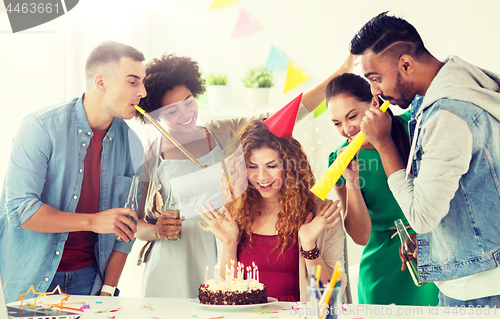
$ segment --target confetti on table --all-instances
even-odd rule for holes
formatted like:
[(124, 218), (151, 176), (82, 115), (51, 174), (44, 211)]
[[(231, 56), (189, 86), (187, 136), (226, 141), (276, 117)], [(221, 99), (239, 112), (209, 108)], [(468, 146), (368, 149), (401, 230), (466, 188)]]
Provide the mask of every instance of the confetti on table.
[(94, 313), (101, 313), (112, 312), (116, 312), (120, 310), (122, 308), (117, 308), (119, 309), (114, 309), (108, 310), (110, 309), (106, 310), (101, 310)]
[(100, 301), (96, 301), (97, 304), (102, 304), (102, 302)]
[(278, 313), (278, 311), (262, 311), (258, 309), (254, 311), (257, 313), (262, 314), (269, 314)]
[(90, 309), (90, 305), (85, 304), (83, 305), (82, 305), (80, 309)]

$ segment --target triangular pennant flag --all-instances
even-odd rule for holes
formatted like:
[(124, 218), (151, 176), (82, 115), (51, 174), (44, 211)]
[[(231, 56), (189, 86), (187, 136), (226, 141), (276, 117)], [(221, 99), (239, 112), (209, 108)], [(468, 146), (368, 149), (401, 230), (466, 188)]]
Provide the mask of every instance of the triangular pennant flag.
[(315, 118), (321, 114), (325, 111), (327, 110), (326, 101), (327, 100), (323, 100), (323, 102), (317, 107), (316, 108), (314, 112), (314, 118)]
[(283, 94), (290, 90), (301, 84), (310, 78), (310, 76), (296, 65), (290, 61), (288, 65), (287, 76), (284, 90)]
[(298, 112), (302, 96), (302, 93), (294, 99), (281, 109), (263, 122), (271, 133), (278, 137), (283, 138), (290, 139), (292, 136), (293, 130)]
[(242, 9), (236, 25), (232, 35), (231, 38), (242, 36), (246, 34), (259, 28), (261, 26), (249, 15), (250, 14), (243, 9)]
[(213, 0), (213, 1), (209, 10), (216, 9), (226, 6), (233, 3), (237, 2), (239, 0)]
[(282, 69), (287, 67), (290, 60), (284, 53), (273, 45), (272, 45), (270, 53), (269, 53), (266, 65), (266, 68), (271, 71)]

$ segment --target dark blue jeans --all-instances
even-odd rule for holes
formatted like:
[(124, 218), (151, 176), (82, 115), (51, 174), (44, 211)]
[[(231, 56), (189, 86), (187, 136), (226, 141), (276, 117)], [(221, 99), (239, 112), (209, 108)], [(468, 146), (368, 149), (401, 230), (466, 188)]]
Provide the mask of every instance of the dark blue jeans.
[(483, 307), (488, 306), (491, 308), (500, 308), (500, 295), (491, 296), (463, 301), (448, 297), (441, 292), (439, 292), (439, 306), (461, 307), (462, 306), (467, 307), (471, 306), (476, 307), (478, 306)]
[(66, 293), (72, 295), (90, 295), (97, 272), (97, 263), (93, 264), (93, 265), (72, 271), (60, 271), (56, 273), (47, 291), (50, 292), (54, 290), (59, 284), (62, 293)]

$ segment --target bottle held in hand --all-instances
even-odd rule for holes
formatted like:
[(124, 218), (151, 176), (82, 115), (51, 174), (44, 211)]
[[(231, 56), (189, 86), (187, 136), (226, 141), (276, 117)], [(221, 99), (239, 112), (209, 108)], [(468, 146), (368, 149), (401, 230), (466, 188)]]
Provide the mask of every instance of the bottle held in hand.
[[(167, 204), (166, 211), (171, 213), (177, 217), (171, 219), (180, 219), (181, 217), (181, 213), (176, 200), (172, 195), (170, 200)], [(167, 241), (168, 240), (177, 241), (181, 239), (181, 230), (179, 230), (177, 234), (170, 236), (166, 236)], [(175, 224), (170, 224), (173, 225), (177, 225)]]
[[(129, 208), (137, 213), (138, 203), (137, 197), (139, 181), (139, 176), (135, 175), (132, 178), (132, 180), (127, 200), (124, 206), (124, 208)], [(135, 224), (136, 226), (137, 224), (137, 220), (135, 220), (132, 216), (125, 214), (124, 216), (131, 219)], [(120, 241), (124, 241), (121, 237), (115, 234), (115, 238)], [(127, 227), (132, 233), (132, 231), (128, 225)], [(129, 238), (129, 240), (133, 240), (133, 238)]]
[(416, 243), (412, 240), (407, 231), (401, 219), (399, 219), (394, 222), (396, 226), (397, 230), (401, 243), (401, 250), (402, 254), (406, 257), (407, 261), (406, 260), (406, 265), (414, 281), (415, 285), (420, 286), (424, 284), (420, 282), (418, 272), (417, 264), (417, 260), (413, 254), (416, 249)]

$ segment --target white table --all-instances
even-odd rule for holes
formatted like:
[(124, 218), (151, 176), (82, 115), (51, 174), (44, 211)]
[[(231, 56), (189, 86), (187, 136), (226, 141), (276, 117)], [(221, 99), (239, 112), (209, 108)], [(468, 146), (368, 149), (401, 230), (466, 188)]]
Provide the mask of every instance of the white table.
[[(115, 297), (71, 296), (67, 303), (85, 302), (90, 308), (83, 311), (80, 319), (91, 319), (95, 318), (104, 319), (182, 319), (186, 318), (193, 319), (237, 319), (304, 318), (308, 317), (309, 312), (308, 308), (295, 308), (293, 303), (279, 302), (249, 310), (227, 311), (219, 307), (213, 310), (193, 303), (188, 299), (149, 298)], [(473, 319), (500, 318), (500, 309), (490, 309), (489, 315), (484, 315), (484, 309), (461, 309), (430, 307), (388, 306), (347, 304), (343, 306), (344, 311), (338, 319), (353, 319), (357, 318), (370, 319), (378, 318), (383, 319), (422, 318), (435, 319)], [(79, 308), (79, 304), (68, 304), (68, 306)]]

